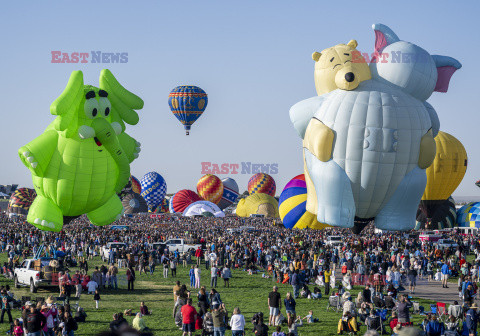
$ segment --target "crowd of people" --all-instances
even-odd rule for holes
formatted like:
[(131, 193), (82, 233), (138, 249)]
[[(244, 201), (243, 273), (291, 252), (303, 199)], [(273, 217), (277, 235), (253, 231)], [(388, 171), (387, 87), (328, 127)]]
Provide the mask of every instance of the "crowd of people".
[[(475, 331), (478, 317), (475, 302), (479, 278), (480, 244), (476, 237), (446, 233), (445, 237), (455, 240), (457, 247), (440, 249), (434, 242), (422, 242), (416, 236), (400, 233), (376, 233), (369, 226), (358, 236), (346, 230), (289, 230), (273, 225), (273, 220), (262, 218), (239, 218), (234, 216), (222, 218), (187, 218), (183, 217), (139, 215), (122, 218), (118, 224), (129, 226), (127, 231), (113, 230), (109, 227), (93, 227), (83, 215), (65, 226), (63, 231), (55, 234), (38, 230), (21, 219), (12, 219), (0, 213), (0, 252), (6, 252), (9, 258), (1, 270), (7, 276), (11, 276), (15, 267), (42, 246), (44, 256), (55, 256), (62, 253), (64, 264), (79, 265), (79, 270), (72, 274), (65, 272), (59, 276), (59, 297), (80, 297), (84, 291), (93, 294), (97, 309), (101, 301), (100, 290), (106, 287), (117, 289), (119, 268), (126, 268), (127, 289), (133, 291), (136, 273), (154, 274), (157, 266), (163, 268), (163, 277), (176, 277), (177, 266), (189, 267), (190, 290), (198, 290), (196, 297), (191, 295), (186, 284), (178, 282), (174, 290), (174, 304), (173, 319), (186, 336), (200, 330), (203, 335), (224, 335), (227, 329), (231, 329), (233, 335), (243, 335), (246, 328), (245, 318), (238, 307), (234, 307), (231, 318), (217, 290), (218, 278), (222, 278), (224, 287), (230, 287), (234, 270), (244, 270), (250, 274), (261, 273), (281, 286), (291, 286), (291, 291), (282, 299), (276, 286), (268, 296), (269, 319), (259, 313), (254, 316), (252, 329), (255, 335), (297, 335), (304, 322), (314, 323), (322, 319), (313, 317), (313, 311), (302, 317), (296, 314), (296, 300), (304, 298), (329, 300), (329, 305), (342, 312), (337, 332), (359, 333), (360, 324), (370, 331), (400, 334), (402, 329), (411, 328), (410, 312), (420, 310), (410, 298), (415, 294), (417, 278), (429, 281), (442, 281), (443, 287), (454, 286), (449, 277), (458, 277), (458, 302), (457, 314), (449, 314), (449, 321), (440, 320), (438, 313), (424, 311), (427, 317), (421, 325), (415, 327), (429, 335), (442, 335), (449, 331), (466, 334), (464, 330)], [(177, 251), (152, 249), (152, 244), (173, 238), (183, 238), (186, 242), (200, 244), (200, 248), (182, 254)], [(92, 258), (101, 255), (101, 247), (109, 242), (124, 242), (126, 247), (111, 252), (105, 265), (90, 270), (89, 263)], [(138, 331), (147, 332), (144, 307), (135, 317), (133, 327)], [(116, 332), (127, 326), (123, 313), (117, 313), (109, 328)], [(341, 235), (342, 241), (338, 244), (325, 244), (328, 235)], [(201, 276), (210, 277), (210, 291), (201, 286)], [(63, 326), (71, 336), (75, 330), (64, 322)], [(359, 285), (362, 289), (355, 298), (352, 293)], [(32, 308), (36, 312), (42, 312), (41, 306)]]

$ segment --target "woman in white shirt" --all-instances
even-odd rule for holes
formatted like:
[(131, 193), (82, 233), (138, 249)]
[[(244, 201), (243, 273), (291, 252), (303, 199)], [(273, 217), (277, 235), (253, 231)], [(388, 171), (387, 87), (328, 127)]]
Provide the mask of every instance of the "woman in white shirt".
[(243, 336), (244, 334), (245, 323), (245, 319), (243, 315), (241, 313), (239, 307), (235, 307), (233, 311), (233, 314), (230, 320), (230, 324), (232, 332), (232, 336)]

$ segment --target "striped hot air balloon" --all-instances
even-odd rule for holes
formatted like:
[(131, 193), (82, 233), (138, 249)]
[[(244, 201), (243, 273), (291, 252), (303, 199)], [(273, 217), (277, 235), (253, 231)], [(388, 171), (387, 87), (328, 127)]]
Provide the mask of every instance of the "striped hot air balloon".
[(270, 175), (263, 173), (257, 173), (250, 178), (248, 182), (248, 191), (250, 195), (257, 193), (263, 193), (269, 195), (273, 197), (275, 196), (276, 189), (276, 185), (274, 179)]
[(295, 228), (299, 228), (301, 229), (309, 227), (315, 229), (322, 229), (329, 226), (316, 221), (316, 215), (306, 211), (307, 189), (304, 174), (302, 174), (295, 177), (287, 183), (280, 196), (279, 201), (279, 213), (285, 227), (290, 229)]
[(179, 191), (173, 195), (170, 199), (170, 203), (169, 207), (170, 213), (173, 213), (182, 212), (191, 204), (197, 201), (198, 201), (202, 200), (200, 196), (197, 195), (194, 191), (185, 189)]
[(172, 112), (177, 119), (183, 124), (186, 131), (186, 135), (188, 135), (192, 124), (203, 114), (208, 102), (207, 94), (200, 88), (195, 86), (183, 85), (184, 86), (179, 86), (173, 89), (169, 95), (168, 103)]
[(234, 203), (237, 199), (239, 195), (239, 188), (235, 180), (231, 178), (226, 178), (222, 180), (223, 186), (223, 193), (222, 198), (218, 204), (219, 208), (223, 210)]
[(211, 174), (207, 174), (200, 178), (197, 184), (197, 189), (198, 195), (204, 199), (204, 200), (209, 201), (215, 204), (219, 203), (222, 197), (224, 188), (222, 181), (216, 176)]
[(16, 189), (10, 197), (8, 206), (7, 213), (11, 213), (18, 214), (26, 216), (31, 205), (35, 199), (37, 194), (36, 195), (35, 189), (25, 188)]

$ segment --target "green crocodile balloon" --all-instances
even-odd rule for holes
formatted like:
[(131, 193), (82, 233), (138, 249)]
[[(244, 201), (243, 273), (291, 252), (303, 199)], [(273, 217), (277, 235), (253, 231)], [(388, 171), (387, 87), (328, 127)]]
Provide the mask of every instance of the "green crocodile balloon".
[(99, 226), (107, 225), (120, 218), (123, 212), (122, 203), (117, 195), (128, 182), (130, 175), (130, 163), (137, 158), (140, 151), (140, 143), (125, 133), (125, 123), (135, 125), (140, 120), (136, 111), (144, 106), (142, 99), (125, 89), (115, 78), (109, 70), (105, 69), (100, 73), (99, 88), (84, 84), (82, 71), (73, 71), (64, 92), (51, 105), (50, 112), (57, 117), (40, 136), (19, 149), (18, 153), (23, 163), (31, 172), (37, 196), (28, 213), (27, 221), (42, 230), (58, 232), (63, 228), (63, 217), (78, 216), (86, 213), (92, 223)]

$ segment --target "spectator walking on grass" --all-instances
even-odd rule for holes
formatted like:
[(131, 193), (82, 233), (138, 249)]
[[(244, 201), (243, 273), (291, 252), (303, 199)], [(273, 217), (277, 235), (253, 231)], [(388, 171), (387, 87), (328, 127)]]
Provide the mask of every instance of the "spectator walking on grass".
[(281, 296), (279, 292), (278, 291), (278, 287), (274, 285), (272, 292), (270, 292), (268, 297), (269, 315), (269, 326), (275, 325), (275, 321), (276, 317), (280, 314), (281, 302)]
[(235, 307), (233, 311), (233, 314), (230, 320), (230, 325), (232, 332), (232, 336), (244, 336), (245, 320), (245, 319), (244, 315), (242, 315), (239, 307)]
[(211, 272), (211, 281), (210, 285), (212, 288), (216, 288), (217, 285), (218, 269), (215, 265), (212, 264), (212, 266), (210, 270)]
[(182, 320), (182, 324), (183, 336), (187, 336), (185, 335), (191, 336), (194, 332), (195, 334), (195, 322), (197, 317), (197, 313), (196, 309), (192, 306), (192, 299), (188, 298), (185, 305), (181, 307)]

